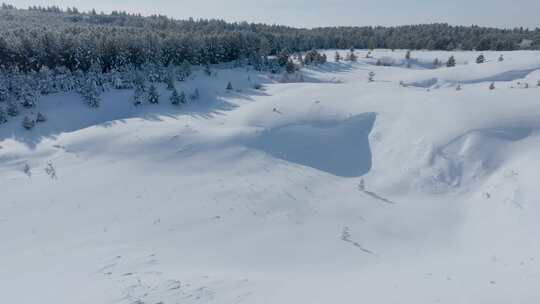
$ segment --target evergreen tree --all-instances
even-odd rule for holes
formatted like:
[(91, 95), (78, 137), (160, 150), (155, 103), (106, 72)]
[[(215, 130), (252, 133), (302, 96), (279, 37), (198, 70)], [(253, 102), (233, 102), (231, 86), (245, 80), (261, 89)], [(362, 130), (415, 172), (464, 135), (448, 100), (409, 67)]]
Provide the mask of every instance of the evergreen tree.
[(186, 97), (184, 93), (185, 92), (178, 93), (177, 89), (175, 88), (174, 88), (172, 93), (170, 99), (171, 104), (176, 105), (178, 105), (186, 103)]
[(458, 84), (456, 87), (456, 91), (461, 91), (462, 89), (461, 84)]
[(286, 49), (284, 49), (279, 53), (278, 58), (278, 64), (282, 67), (286, 66), (289, 61), (290, 57), (290, 54), (288, 50)]
[(37, 123), (41, 123), (46, 122), (47, 118), (46, 120), (46, 117), (40, 112), (37, 113), (36, 121)]
[(35, 124), (34, 120), (32, 120), (29, 116), (25, 116), (23, 120), (22, 124), (25, 129), (30, 130), (34, 128)]
[(296, 69), (296, 68), (292, 60), (289, 60), (287, 63), (286, 68), (286, 72), (289, 73), (294, 73)]
[(8, 115), (14, 117), (18, 115), (19, 115), (19, 108), (17, 104), (13, 99), (9, 99), (7, 103), (7, 108), (6, 110)]
[(158, 104), (160, 96), (155, 85), (154, 84), (150, 84), (148, 94), (148, 102), (152, 104)]
[(405, 58), (407, 61), (411, 60), (411, 51), (409, 50), (407, 50), (405, 57)]
[(476, 62), (478, 64), (480, 64), (485, 62), (485, 56), (482, 54), (481, 54), (477, 57)]
[(455, 67), (456, 65), (456, 61), (454, 56), (450, 56), (446, 64), (447, 67)]
[(341, 60), (341, 56), (339, 52), (337, 50), (335, 53), (334, 60), (335, 58), (335, 62), (340, 62)]
[(145, 99), (145, 90), (144, 86), (138, 85), (134, 87), (134, 94), (132, 98), (132, 103), (136, 106), (141, 105)]
[(492, 82), (489, 87), (490, 90), (494, 90), (495, 88), (495, 84), (496, 83)]
[(196, 87), (194, 91), (190, 96), (190, 100), (195, 101), (199, 99), (200, 97), (199, 89), (197, 88)]
[(233, 90), (233, 86), (232, 86), (231, 82), (228, 82), (226, 89), (226, 90), (230, 91)]
[(85, 83), (85, 84), (81, 89), (80, 93), (84, 100), (86, 104), (90, 107), (95, 108), (99, 107), (100, 103), (100, 92), (97, 85), (95, 81), (91, 79), (88, 79)]
[(501, 54), (498, 59), (498, 62), (500, 62), (504, 61), (504, 57), (503, 54)]

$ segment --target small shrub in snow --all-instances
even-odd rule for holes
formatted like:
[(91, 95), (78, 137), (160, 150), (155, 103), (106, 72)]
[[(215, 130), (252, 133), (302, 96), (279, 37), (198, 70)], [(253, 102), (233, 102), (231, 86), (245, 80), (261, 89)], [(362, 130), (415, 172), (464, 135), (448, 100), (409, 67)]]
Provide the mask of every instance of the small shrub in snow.
[(228, 82), (226, 89), (226, 90), (230, 91), (233, 90), (233, 86), (232, 86), (231, 82)]
[(496, 83), (492, 82), (489, 87), (490, 90), (494, 90), (495, 88), (495, 84)]
[(375, 74), (376, 76), (375, 72), (371, 71), (370, 71), (368, 75), (368, 80), (369, 82), (373, 82), (374, 80)]
[(47, 118), (46, 120), (46, 117), (40, 112), (37, 113), (36, 121), (37, 123), (41, 123), (46, 122)]
[(458, 91), (462, 90), (461, 84), (458, 84), (456, 87), (456, 91)]
[(456, 63), (455, 57), (454, 56), (450, 56), (446, 64), (447, 67), (455, 67)]
[(23, 120), (22, 125), (26, 130), (30, 130), (34, 128), (35, 124), (35, 121), (28, 116), (25, 116)]
[(155, 85), (153, 84), (151, 84), (149, 88), (148, 95), (148, 102), (152, 104), (158, 104), (159, 102), (159, 98), (160, 96)]
[(476, 62), (478, 64), (480, 64), (485, 62), (485, 56), (482, 54), (481, 54), (477, 57)]
[(500, 62), (504, 61), (504, 56), (501, 54), (498, 59), (499, 63)]
[(411, 52), (409, 49), (406, 53), (405, 58), (406, 60), (410, 60), (411, 58)]

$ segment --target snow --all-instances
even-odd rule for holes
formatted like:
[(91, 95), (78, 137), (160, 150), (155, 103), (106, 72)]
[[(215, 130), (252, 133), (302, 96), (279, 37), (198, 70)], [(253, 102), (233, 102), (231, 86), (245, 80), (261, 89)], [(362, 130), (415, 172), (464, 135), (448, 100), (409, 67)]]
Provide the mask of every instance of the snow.
[[(44, 97), (36, 110), (45, 114), (49, 120), (30, 131), (22, 129), (22, 115), (0, 127), (0, 295), (3, 302), (58, 304), (69, 303), (342, 303), (357, 302), (390, 303), (539, 303), (540, 262), (538, 185), (540, 130), (540, 52), (502, 52), (506, 61), (496, 62), (501, 52), (483, 52), (489, 62), (475, 64), (476, 52), (412, 52), (413, 63), (409, 69), (403, 59), (406, 51), (374, 50), (374, 58), (364, 59), (365, 50), (358, 50), (359, 63), (335, 62), (302, 70), (305, 82), (279, 83), (280, 76), (241, 69), (219, 69), (211, 78), (198, 71), (192, 79), (176, 85), (188, 95), (198, 87), (202, 98), (179, 108), (168, 103), (169, 92), (160, 86), (161, 104), (135, 107), (130, 102), (132, 91), (111, 91), (104, 94), (100, 109), (89, 109), (76, 94), (61, 94)], [(455, 54), (458, 67), (431, 69), (435, 56), (443, 61)], [(377, 58), (393, 58), (398, 66), (375, 66)], [(50, 163), (56, 171), (56, 179), (45, 171)], [(375, 71), (375, 82), (367, 83), (368, 72)], [(230, 80), (235, 90), (228, 92), (225, 88)], [(259, 82), (264, 90), (252, 89)], [(28, 163), (31, 175), (23, 172)], [(530, 84), (527, 90), (517, 82)], [(330, 59), (336, 50), (327, 50)], [(487, 89), (495, 81), (495, 90)]]

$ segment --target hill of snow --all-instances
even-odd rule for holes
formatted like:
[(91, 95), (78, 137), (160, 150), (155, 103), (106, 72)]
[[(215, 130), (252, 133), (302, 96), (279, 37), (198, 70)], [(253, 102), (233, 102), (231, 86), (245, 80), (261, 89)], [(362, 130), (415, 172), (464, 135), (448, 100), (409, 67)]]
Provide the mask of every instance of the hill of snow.
[[(130, 102), (132, 91), (107, 91), (100, 108), (88, 109), (76, 94), (60, 94), (44, 97), (38, 108), (49, 120), (30, 132), (23, 129), (18, 119), (0, 127), (0, 298), (4, 302), (57, 304), (116, 303), (124, 304), (219, 303), (538, 303), (540, 278), (539, 205), (540, 99), (540, 52), (503, 52), (505, 60), (498, 63), (499, 52), (485, 52), (487, 63), (475, 64), (476, 52), (413, 52), (411, 66), (407, 69), (403, 51), (375, 50), (371, 59), (361, 49), (359, 63), (332, 62), (302, 70), (304, 82), (279, 83), (280, 76), (238, 69), (217, 69), (217, 76), (208, 77), (199, 72), (189, 81), (176, 83), (184, 91), (201, 90), (201, 99), (179, 108), (168, 104), (168, 91), (160, 87), (161, 104), (135, 107)], [(455, 54), (457, 67), (432, 69), (433, 58), (444, 60)], [(384, 57), (394, 59), (395, 66), (376, 66), (376, 60)], [(368, 71), (375, 72), (374, 82), (368, 82)], [(230, 80), (235, 90), (224, 90)], [(326, 52), (333, 59), (334, 50)]]

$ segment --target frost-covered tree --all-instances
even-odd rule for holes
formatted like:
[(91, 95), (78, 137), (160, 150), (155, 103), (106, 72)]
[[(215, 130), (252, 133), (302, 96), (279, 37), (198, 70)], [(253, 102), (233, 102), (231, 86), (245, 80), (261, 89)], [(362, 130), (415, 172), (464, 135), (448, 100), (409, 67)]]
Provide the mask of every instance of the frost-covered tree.
[(133, 105), (137, 106), (142, 104), (145, 100), (146, 97), (144, 85), (137, 85), (139, 86), (135, 86), (133, 95), (132, 100)]
[(286, 66), (290, 59), (290, 54), (288, 50), (287, 49), (283, 49), (278, 55), (278, 64), (282, 67)]
[(478, 64), (480, 64), (485, 62), (485, 60), (486, 60), (484, 55), (482, 54), (481, 54), (477, 57), (476, 62)]
[(16, 103), (13, 99), (9, 99), (7, 102), (7, 106), (6, 111), (8, 115), (13, 117), (18, 116), (20, 112), (19, 109), (17, 102)]
[(176, 105), (178, 105), (186, 103), (186, 97), (184, 92), (178, 93), (177, 89), (175, 88), (174, 88), (170, 97), (170, 100), (171, 104)]
[(450, 56), (446, 64), (447, 67), (455, 67), (456, 65), (456, 61), (454, 56)]
[(30, 130), (34, 128), (35, 124), (35, 121), (31, 118), (29, 116), (25, 116), (23, 120), (22, 125), (26, 130)]
[(200, 93), (198, 88), (195, 88), (195, 89), (191, 95), (190, 93), (190, 100), (195, 101), (199, 99), (200, 97)]
[(21, 105), (26, 108), (31, 108), (36, 106), (38, 97), (38, 93), (28, 85), (23, 85), (21, 92), (20, 101)]
[(289, 73), (294, 73), (296, 71), (296, 67), (293, 61), (291, 60), (290, 59), (287, 63), (286, 67), (284, 68), (286, 68), (286, 72)]
[(92, 108), (96, 108), (100, 106), (101, 99), (100, 97), (101, 91), (95, 81), (91, 79), (87, 79), (84, 84), (82, 88), (80, 89), (80, 93), (83, 98), (84, 102), (90, 107)]
[(153, 84), (154, 83), (150, 84), (148, 92), (148, 102), (152, 104), (158, 104), (160, 96), (155, 85)]
[(42, 123), (47, 121), (45, 120), (47, 120), (45, 115), (40, 112), (38, 112), (36, 118), (36, 122), (38, 123)]

